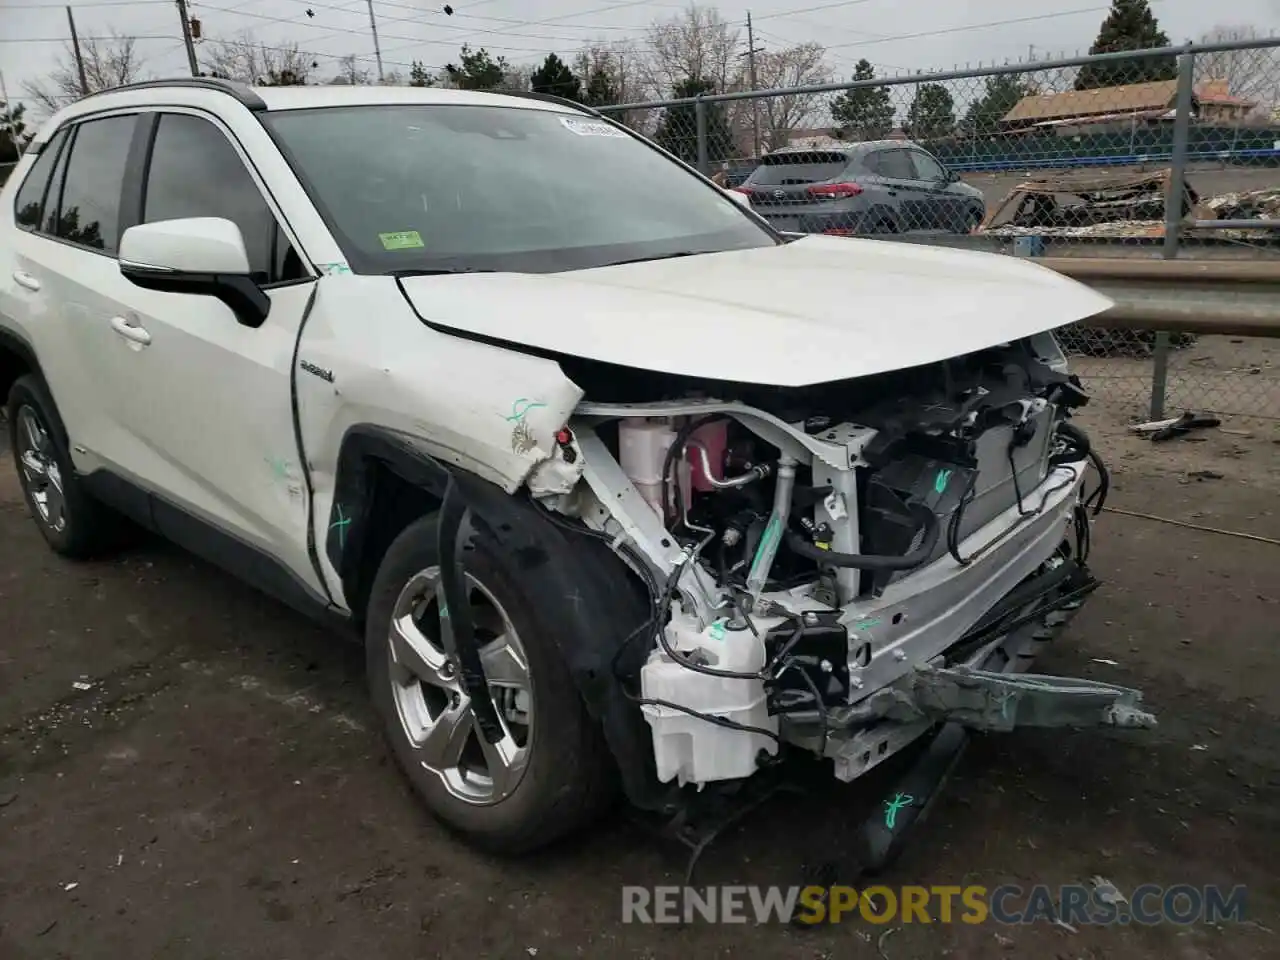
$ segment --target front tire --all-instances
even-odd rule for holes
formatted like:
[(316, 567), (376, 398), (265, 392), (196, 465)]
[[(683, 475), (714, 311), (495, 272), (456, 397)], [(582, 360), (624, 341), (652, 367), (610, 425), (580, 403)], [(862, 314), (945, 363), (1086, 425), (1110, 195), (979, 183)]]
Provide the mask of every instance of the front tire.
[(494, 543), (479, 535), (467, 557), (466, 571), (478, 646), (505, 737), (497, 744), (488, 744), (480, 734), (455, 664), (447, 657), (440, 642), (438, 515), (429, 515), (410, 524), (387, 549), (373, 584), (366, 621), (366, 658), (371, 694), (395, 757), (416, 792), (436, 818), (481, 849), (500, 854), (527, 854), (589, 824), (613, 795), (614, 770), (600, 730), (587, 713), (547, 621), (547, 615), (521, 588), (517, 567)]
[(84, 559), (98, 555), (116, 544), (121, 530), (121, 517), (88, 495), (74, 469), (61, 420), (43, 379), (33, 373), (17, 378), (10, 390), (7, 406), (10, 444), (21, 487), (30, 513), (45, 540), (54, 551), (69, 558)]

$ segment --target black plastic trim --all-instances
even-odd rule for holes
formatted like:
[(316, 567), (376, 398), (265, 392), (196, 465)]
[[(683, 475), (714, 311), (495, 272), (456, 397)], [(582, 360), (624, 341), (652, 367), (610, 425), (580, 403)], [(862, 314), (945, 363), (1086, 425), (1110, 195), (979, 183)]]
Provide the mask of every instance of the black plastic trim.
[(532, 91), (501, 91), (501, 95), (533, 100), (563, 106), (591, 116), (603, 119), (608, 119), (605, 115), (593, 108), (570, 99), (547, 93)]
[(95, 92), (82, 99), (89, 99), (95, 96), (149, 89), (159, 89), (179, 87), (204, 89), (224, 93), (234, 98), (244, 106), (253, 111), (258, 112), (267, 110), (267, 106), (260, 96), (247, 86), (229, 81), (208, 77), (180, 77), (168, 79), (142, 81)]
[(78, 477), (89, 492), (139, 524), (223, 570), (252, 587), (312, 619), (331, 627), (343, 627), (350, 633), (350, 619), (275, 558), (251, 544), (109, 470), (103, 469)]

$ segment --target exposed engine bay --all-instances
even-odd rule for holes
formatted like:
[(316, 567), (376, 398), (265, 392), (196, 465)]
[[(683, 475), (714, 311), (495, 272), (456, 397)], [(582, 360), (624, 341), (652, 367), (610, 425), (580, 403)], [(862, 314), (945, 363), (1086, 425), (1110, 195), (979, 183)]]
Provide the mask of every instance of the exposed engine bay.
[[(1108, 482), (1105, 466), (1070, 416), (1088, 399), (1048, 333), (930, 365), (815, 387), (780, 389), (683, 379), (591, 365), (566, 370), (590, 397), (556, 441), (565, 460), (582, 459), (582, 482), (570, 493), (544, 497), (543, 507), (584, 524), (625, 558), (650, 594), (651, 615), (615, 655), (612, 665), (651, 728), (658, 780), (697, 786), (746, 778), (775, 761), (785, 744), (831, 759), (841, 780), (858, 777), (938, 723), (964, 714), (967, 725), (1004, 730), (1016, 723), (1150, 725), (1135, 692), (1103, 685), (1017, 684), (986, 669), (1019, 626), (1077, 606), (1097, 584), (1089, 573), (1090, 511), (1100, 510)], [(1089, 467), (1098, 479), (1086, 494)]]

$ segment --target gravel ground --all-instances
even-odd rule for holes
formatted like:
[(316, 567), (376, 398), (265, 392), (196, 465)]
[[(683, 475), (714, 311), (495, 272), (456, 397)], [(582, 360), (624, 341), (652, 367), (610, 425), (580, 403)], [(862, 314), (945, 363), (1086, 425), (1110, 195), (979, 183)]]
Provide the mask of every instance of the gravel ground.
[[(893, 932), (858, 922), (808, 931), (779, 927), (649, 927), (619, 923), (622, 884), (678, 884), (685, 858), (618, 812), (585, 837), (527, 862), (500, 862), (464, 849), (419, 809), (391, 765), (364, 697), (361, 654), (172, 547), (152, 544), (109, 562), (74, 566), (49, 554), (26, 515), (7, 456), (0, 467), (0, 887), (0, 958), (235, 958), (239, 960), (524, 957), (949, 958), (1019, 957), (1243, 960), (1280, 953), (1280, 745), (1276, 625), (1280, 612), (1280, 554), (1275, 546), (1107, 514), (1096, 533), (1095, 569), (1106, 582), (1040, 666), (1142, 687), (1163, 722), (1152, 734), (1027, 732), (978, 739), (887, 883), (1077, 884), (1099, 873), (1127, 891), (1142, 883), (1248, 884), (1247, 924), (1095, 928), (904, 925)], [(1274, 474), (1261, 470), (1196, 480), (1208, 443), (1141, 457), (1116, 430), (1101, 430), (1117, 456), (1115, 506), (1280, 538)], [(873, 796), (864, 785), (832, 785), (764, 807), (707, 853), (698, 883), (794, 883), (808, 861), (844, 850), (847, 829)]]

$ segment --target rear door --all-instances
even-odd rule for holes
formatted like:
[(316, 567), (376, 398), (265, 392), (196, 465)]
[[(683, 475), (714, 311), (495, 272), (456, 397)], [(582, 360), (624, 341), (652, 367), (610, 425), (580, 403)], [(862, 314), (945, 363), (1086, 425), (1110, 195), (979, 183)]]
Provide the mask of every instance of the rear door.
[(838, 202), (809, 194), (810, 186), (839, 182), (846, 177), (850, 157), (842, 151), (793, 151), (766, 156), (740, 189), (748, 193), (753, 207), (779, 229), (789, 231), (801, 231), (803, 217), (839, 209)]
[(896, 204), (899, 215), (899, 229), (905, 232), (930, 231), (937, 229), (937, 216), (933, 204), (933, 193), (931, 185), (920, 180), (909, 150), (899, 147), (892, 147), (877, 152), (876, 159), (883, 176), (889, 180), (896, 195)]
[(130, 442), (111, 415), (115, 399), (101, 374), (102, 349), (111, 346), (108, 319), (123, 314), (132, 286), (119, 273), (116, 257), (120, 236), (134, 215), (124, 194), (127, 168), (139, 157), (138, 113), (120, 112), (74, 122), (45, 146), (40, 164), (50, 163), (51, 178), (38, 201), (35, 190), (20, 196), (12, 278), (15, 288), (23, 294), (27, 328), (67, 432), (72, 458), (78, 471), (87, 473), (101, 467), (121, 468), (131, 460)]

